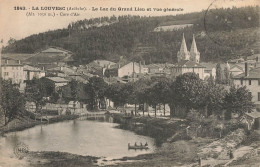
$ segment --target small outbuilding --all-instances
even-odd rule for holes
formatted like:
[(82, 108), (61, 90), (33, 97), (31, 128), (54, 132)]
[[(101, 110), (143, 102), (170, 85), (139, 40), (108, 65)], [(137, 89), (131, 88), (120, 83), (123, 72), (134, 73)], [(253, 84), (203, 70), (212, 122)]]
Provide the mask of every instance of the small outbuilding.
[(248, 125), (248, 128), (249, 130), (254, 129), (258, 129), (259, 131), (260, 127), (260, 112), (256, 111), (249, 113), (245, 113), (245, 118)]

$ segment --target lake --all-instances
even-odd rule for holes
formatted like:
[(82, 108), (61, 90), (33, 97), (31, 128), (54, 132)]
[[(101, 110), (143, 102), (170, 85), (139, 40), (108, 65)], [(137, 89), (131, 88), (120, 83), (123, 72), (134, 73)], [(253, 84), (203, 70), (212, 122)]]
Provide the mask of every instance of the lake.
[[(13, 148), (19, 143), (22, 142), (28, 145), (30, 151), (56, 151), (72, 153), (72, 154), (85, 155), (101, 157), (104, 159), (109, 160), (119, 158), (126, 156), (130, 157), (148, 153), (152, 153), (156, 147), (153, 139), (149, 137), (138, 135), (132, 132), (125, 130), (114, 128), (119, 124), (105, 122), (85, 120), (74, 120), (70, 121), (60, 122), (59, 123), (43, 125), (36, 126), (32, 128), (17, 132), (8, 133), (5, 137), (0, 137), (0, 157), (4, 157), (14, 159), (16, 158), (13, 152)], [(128, 143), (134, 144), (136, 141), (139, 145), (141, 141), (144, 145), (147, 142), (149, 146), (149, 150), (128, 150)], [(0, 165), (1, 167), (1, 160)]]

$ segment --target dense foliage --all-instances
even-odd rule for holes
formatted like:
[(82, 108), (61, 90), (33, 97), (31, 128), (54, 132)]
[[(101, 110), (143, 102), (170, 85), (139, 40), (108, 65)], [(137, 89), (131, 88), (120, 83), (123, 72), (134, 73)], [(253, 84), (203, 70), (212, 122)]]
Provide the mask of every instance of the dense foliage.
[(116, 106), (123, 106), (128, 103), (129, 104), (137, 104), (142, 105), (145, 103), (154, 108), (156, 113), (156, 106), (161, 105), (169, 104), (171, 111), (171, 116), (177, 116), (186, 117), (188, 112), (195, 110), (201, 114), (206, 116), (213, 115), (221, 116), (224, 110), (228, 114), (233, 113), (237, 113), (241, 116), (245, 112), (250, 111), (254, 106), (252, 101), (252, 97), (249, 92), (245, 87), (241, 88), (231, 87), (229, 91), (226, 90), (223, 85), (220, 85), (214, 82), (206, 82), (202, 80), (194, 73), (187, 73), (178, 76), (175, 81), (173, 81), (167, 78), (163, 77), (147, 79), (143, 79), (133, 83), (122, 84), (120, 83), (109, 85), (108, 90), (106, 94), (107, 97), (114, 101)]
[[(183, 31), (185, 35), (188, 47), (190, 47), (192, 39), (192, 34), (195, 34), (198, 49), (201, 53), (201, 57), (202, 61), (223, 61), (240, 56), (245, 56), (249, 54), (251, 49), (255, 49), (255, 53), (259, 52), (257, 43), (259, 38), (258, 25), (259, 27), (259, 7), (253, 7), (218, 9), (174, 16), (147, 17), (133, 16), (105, 17), (81, 20), (71, 24), (66, 28), (33, 35), (17, 41), (10, 41), (8, 46), (3, 49), (4, 52), (34, 53), (48, 46), (58, 46), (69, 50), (75, 53), (75, 60), (79, 63), (87, 63), (96, 59), (105, 59), (114, 61), (118, 60), (120, 56), (124, 56), (130, 59), (138, 61), (143, 60), (149, 63), (153, 63), (176, 62), (176, 55), (180, 47)], [(153, 31), (157, 26), (168, 25), (186, 24), (191, 22), (194, 26), (192, 27), (172, 31), (156, 32)]]
[(175, 80), (162, 76), (159, 77), (143, 78), (134, 82), (108, 84), (101, 78), (95, 76), (89, 79), (89, 82), (85, 84), (74, 80), (70, 81), (68, 85), (62, 87), (60, 91), (55, 90), (52, 86), (42, 79), (35, 79), (29, 82), (25, 90), (27, 99), (29, 102), (31, 100), (36, 103), (37, 111), (39, 111), (41, 106), (46, 102), (46, 96), (50, 96), (50, 100), (55, 97), (57, 92), (60, 94), (57, 98), (61, 97), (67, 99), (80, 101), (88, 104), (89, 110), (97, 110), (100, 108), (106, 108), (106, 99), (111, 99), (114, 103), (115, 107), (123, 107), (127, 104), (135, 104), (135, 111), (137, 111), (137, 107), (144, 112), (148, 112), (147, 107), (148, 105), (154, 108), (156, 115), (157, 107), (163, 105), (165, 110), (165, 105), (168, 104), (170, 108), (172, 116), (186, 117), (190, 111), (195, 111), (207, 117), (211, 115), (222, 116), (224, 110), (228, 119), (230, 119), (231, 113), (236, 113), (241, 116), (243, 113), (251, 111), (255, 107), (252, 101), (252, 96), (245, 87), (237, 87), (231, 86), (228, 91), (225, 86), (217, 83), (213, 80), (204, 81), (200, 79), (198, 75), (194, 73), (186, 73), (181, 75), (177, 76)]
[(55, 91), (55, 89), (53, 85), (48, 82), (43, 78), (44, 79), (38, 79), (34, 78), (31, 80), (26, 82), (25, 94), (26, 100), (30, 102), (34, 102), (36, 106), (36, 112), (40, 113), (43, 105), (45, 105), (47, 101), (47, 97), (50, 96), (54, 95)]
[(231, 113), (235, 113), (241, 116), (242, 115), (246, 112), (251, 112), (253, 107), (254, 107), (254, 103), (252, 101), (252, 97), (251, 92), (250, 94), (244, 85), (244, 87), (240, 87), (238, 88), (234, 86), (233, 85), (230, 89), (230, 90), (224, 99), (224, 109), (228, 110), (227, 111), (226, 117), (227, 119), (231, 118)]
[(0, 110), (2, 113), (0, 114), (4, 116), (5, 124), (6, 125), (11, 121), (16, 118), (23, 115), (24, 111), (25, 111), (24, 106), (25, 108), (25, 102), (23, 94), (20, 93), (17, 87), (13, 84), (12, 84), (11, 80), (1, 80), (1, 91), (2, 89), (0, 96)]

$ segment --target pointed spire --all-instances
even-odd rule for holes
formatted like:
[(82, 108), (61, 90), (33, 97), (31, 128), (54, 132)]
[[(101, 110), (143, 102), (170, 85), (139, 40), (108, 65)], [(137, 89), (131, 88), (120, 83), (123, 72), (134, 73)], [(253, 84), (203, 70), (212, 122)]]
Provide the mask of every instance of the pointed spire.
[(226, 67), (229, 72), (230, 70), (230, 66), (227, 60)]
[(194, 34), (193, 35), (193, 39), (190, 51), (192, 53), (197, 53), (198, 52), (195, 39)]
[(185, 53), (187, 53), (188, 52), (185, 39), (184, 34), (183, 32), (183, 37), (181, 46), (180, 51), (180, 52)]

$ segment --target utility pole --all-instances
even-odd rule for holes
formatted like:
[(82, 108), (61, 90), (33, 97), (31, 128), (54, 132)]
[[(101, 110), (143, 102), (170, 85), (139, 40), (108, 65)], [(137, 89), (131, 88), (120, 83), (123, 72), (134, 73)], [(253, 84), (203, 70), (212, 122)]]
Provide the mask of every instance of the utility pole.
[[(0, 44), (0, 102), (2, 99), (1, 100), (2, 91), (2, 63), (1, 65), (2, 57), (2, 51), (3, 39), (1, 39)], [(0, 113), (2, 109), (2, 108), (0, 104)]]
[(2, 49), (3, 43), (3, 39), (1, 39), (0, 44), (1, 44), (0, 47), (0, 94), (2, 90), (2, 88), (1, 90), (2, 86), (1, 83), (2, 85), (1, 79), (2, 81), (2, 63), (1, 65), (2, 57)]

